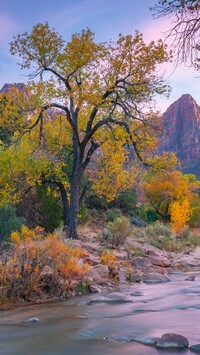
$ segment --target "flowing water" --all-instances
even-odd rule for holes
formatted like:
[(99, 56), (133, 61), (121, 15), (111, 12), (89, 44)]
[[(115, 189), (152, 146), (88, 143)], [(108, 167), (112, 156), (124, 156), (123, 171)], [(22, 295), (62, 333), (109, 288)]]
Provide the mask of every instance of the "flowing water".
[[(110, 354), (117, 355), (133, 355), (180, 354), (180, 351), (170, 350), (158, 350), (154, 347), (141, 344), (130, 340), (134, 338), (158, 337), (167, 332), (178, 333), (188, 338), (190, 345), (200, 343), (200, 275), (196, 274), (196, 281), (183, 281), (188, 275), (171, 275), (171, 282), (163, 284), (132, 284), (128, 286), (122, 286), (116, 290), (132, 298), (133, 303), (101, 302), (90, 303), (91, 300), (107, 295), (110, 291), (106, 291), (100, 294), (93, 294), (85, 296), (78, 296), (63, 302), (26, 306), (7, 311), (0, 311), (0, 355), (73, 355), (77, 354), (86, 355)], [(36, 317), (41, 320), (37, 323), (26, 323), (27, 318)], [(181, 351), (182, 354), (192, 354), (189, 349)], [(140, 292), (141, 296), (129, 296), (135, 292)]]

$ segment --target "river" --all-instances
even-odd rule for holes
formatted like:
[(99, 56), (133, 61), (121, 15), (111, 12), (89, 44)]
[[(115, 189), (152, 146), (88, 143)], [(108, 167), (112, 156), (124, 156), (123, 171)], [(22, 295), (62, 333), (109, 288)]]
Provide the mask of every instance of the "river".
[[(162, 284), (138, 284), (122, 285), (115, 291), (123, 293), (132, 299), (133, 303), (101, 302), (89, 303), (95, 299), (104, 296), (113, 291), (105, 291), (100, 294), (92, 294), (85, 296), (77, 296), (61, 302), (25, 306), (0, 312), (0, 355), (7, 355), (92, 355), (108, 354), (119, 355), (133, 355), (180, 354), (180, 351), (170, 350), (158, 350), (154, 347), (141, 344), (130, 340), (134, 338), (158, 337), (167, 332), (178, 333), (188, 338), (190, 345), (200, 343), (200, 276), (198, 272), (194, 281), (184, 281), (190, 274), (178, 274), (170, 275), (171, 282)], [(25, 321), (32, 317), (37, 317), (41, 321), (32, 323)], [(192, 354), (189, 349), (181, 351), (182, 354)]]

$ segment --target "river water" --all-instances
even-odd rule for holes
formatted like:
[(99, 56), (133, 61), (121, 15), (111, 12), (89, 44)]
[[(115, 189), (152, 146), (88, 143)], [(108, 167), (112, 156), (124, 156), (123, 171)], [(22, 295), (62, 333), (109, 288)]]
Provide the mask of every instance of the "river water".
[[(154, 347), (141, 344), (130, 340), (134, 338), (159, 337), (168, 332), (180, 334), (187, 337), (191, 346), (200, 343), (200, 277), (197, 273), (194, 281), (184, 281), (189, 274), (170, 275), (171, 282), (163, 284), (137, 284), (123, 285), (115, 291), (120, 292), (130, 297), (133, 303), (89, 302), (95, 299), (104, 296), (113, 291), (105, 291), (100, 294), (93, 294), (85, 296), (79, 296), (60, 302), (27, 306), (0, 312), (0, 355), (6, 355), (95, 355), (103, 354), (124, 355), (133, 355), (180, 354), (180, 351), (170, 350), (158, 350)], [(24, 321), (32, 317), (36, 317), (41, 320), (37, 323), (28, 323)], [(192, 354), (189, 349), (181, 351), (182, 354)], [(130, 296), (136, 292), (140, 292), (140, 296)]]

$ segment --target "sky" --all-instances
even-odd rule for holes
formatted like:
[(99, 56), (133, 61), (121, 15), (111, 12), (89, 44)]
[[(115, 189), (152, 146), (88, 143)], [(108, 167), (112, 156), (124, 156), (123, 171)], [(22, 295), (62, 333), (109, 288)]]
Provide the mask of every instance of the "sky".
[[(11, 55), (9, 51), (9, 43), (13, 37), (26, 31), (30, 32), (34, 24), (48, 22), (50, 26), (55, 28), (66, 40), (70, 40), (71, 35), (76, 32), (80, 32), (84, 28), (89, 27), (95, 34), (96, 41), (106, 41), (117, 39), (119, 33), (125, 34), (134, 34), (135, 30), (139, 30), (144, 36), (146, 43), (152, 40), (163, 38), (166, 31), (170, 28), (171, 20), (166, 18), (158, 19), (153, 19), (152, 12), (148, 9), (153, 6), (159, 0), (0, 0), (0, 88), (6, 83), (26, 82), (28, 73), (21, 70), (17, 63), (17, 58)], [(199, 79), (194, 69), (189, 69), (182, 66), (174, 70), (171, 64), (166, 64), (162, 67), (162, 71), (165, 75), (166, 83), (170, 85), (172, 90), (169, 99), (165, 97), (160, 98), (156, 98), (158, 107), (162, 113), (168, 108), (170, 104), (180, 98), (182, 94), (191, 94), (200, 106), (200, 100)]]

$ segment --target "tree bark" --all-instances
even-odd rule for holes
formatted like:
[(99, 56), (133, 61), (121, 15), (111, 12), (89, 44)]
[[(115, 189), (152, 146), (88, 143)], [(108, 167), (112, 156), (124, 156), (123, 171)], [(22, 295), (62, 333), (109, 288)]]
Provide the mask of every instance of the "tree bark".
[(83, 173), (82, 170), (83, 153), (78, 145), (76, 140), (74, 138), (73, 146), (74, 144), (73, 151), (73, 164), (71, 181), (70, 192), (70, 202), (68, 219), (69, 223), (68, 230), (68, 235), (70, 239), (78, 239), (77, 227), (78, 223), (79, 201), (80, 197), (81, 183)]

